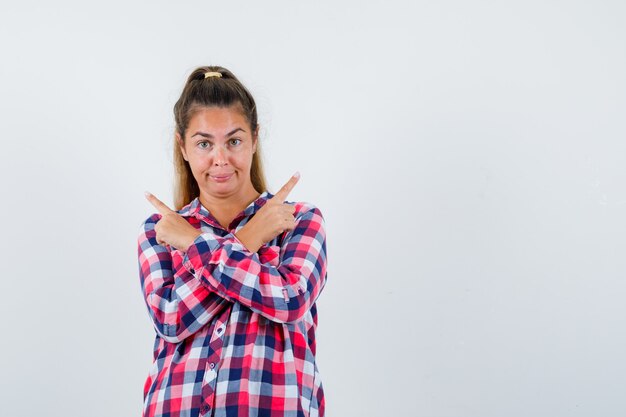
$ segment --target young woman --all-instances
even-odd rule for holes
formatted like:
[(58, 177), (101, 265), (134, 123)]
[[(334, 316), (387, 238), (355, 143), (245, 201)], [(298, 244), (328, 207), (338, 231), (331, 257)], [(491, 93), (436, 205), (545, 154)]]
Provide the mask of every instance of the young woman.
[(311, 203), (285, 201), (300, 176), (296, 173), (274, 196), (267, 190), (261, 160), (256, 107), (253, 97), (232, 73), (222, 66), (199, 67), (192, 72), (174, 109), (176, 128), (174, 154), (176, 168), (175, 211), (147, 192), (146, 196), (157, 211), (142, 223), (138, 240), (138, 256), (141, 287), (156, 334), (153, 353), (154, 362), (144, 386), (143, 417), (169, 416), (324, 416), (324, 394), (315, 359), (317, 316), (316, 301), (325, 285), (327, 268), (325, 226), (321, 211)]

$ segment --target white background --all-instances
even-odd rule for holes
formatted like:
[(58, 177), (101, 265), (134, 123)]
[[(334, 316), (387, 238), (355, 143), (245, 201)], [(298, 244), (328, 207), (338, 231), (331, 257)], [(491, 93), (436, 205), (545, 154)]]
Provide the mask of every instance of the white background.
[(289, 199), (312, 202), (322, 210), (327, 223), (328, 283), (319, 300), (318, 363), (326, 393), (328, 416), (524, 417), (531, 416), (626, 416), (626, 257), (626, 25), (626, 7), (622, 1), (386, 1), (190, 1), (24, 2), (0, 7), (1, 231), (2, 274), (0, 384), (2, 416), (139, 416), (154, 334), (140, 291), (136, 251), (137, 227), (154, 210), (142, 196), (145, 189), (172, 204), (172, 108), (190, 71), (200, 65), (219, 64), (232, 70), (252, 92), (259, 106), (263, 152), (272, 193), (298, 169), (303, 175)]

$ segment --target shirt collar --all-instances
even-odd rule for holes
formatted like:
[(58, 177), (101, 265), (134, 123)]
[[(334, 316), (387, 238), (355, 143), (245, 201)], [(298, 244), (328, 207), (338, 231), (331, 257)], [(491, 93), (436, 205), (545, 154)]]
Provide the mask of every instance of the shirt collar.
[[(210, 213), (208, 209), (202, 205), (198, 196), (189, 203), (177, 211), (181, 216), (191, 217), (192, 216), (200, 219), (203, 218), (205, 219), (209, 217)], [(246, 217), (251, 215), (261, 208), (266, 202), (274, 196), (269, 191), (265, 191), (259, 195), (259, 197), (252, 202), (240, 213), (236, 217), (236, 219), (240, 217)]]

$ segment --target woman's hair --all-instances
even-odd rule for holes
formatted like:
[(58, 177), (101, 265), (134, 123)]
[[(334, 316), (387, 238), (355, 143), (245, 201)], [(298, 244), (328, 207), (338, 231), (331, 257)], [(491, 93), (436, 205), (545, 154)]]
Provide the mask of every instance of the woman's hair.
[[(176, 131), (184, 142), (189, 123), (194, 114), (200, 109), (213, 106), (222, 107), (238, 106), (249, 124), (253, 139), (258, 125), (256, 104), (251, 94), (232, 72), (220, 66), (203, 66), (195, 69), (189, 76), (180, 97), (174, 107), (174, 112)], [(174, 205), (178, 211), (193, 199), (199, 196), (199, 189), (188, 162), (184, 159), (179, 145), (174, 137), (174, 163), (175, 167), (174, 190)], [(261, 145), (257, 135), (257, 144), (256, 151), (253, 155), (250, 175), (253, 186), (258, 193), (266, 191), (266, 181), (262, 164), (261, 151)], [(205, 72), (219, 72), (222, 76), (213, 76), (205, 77)]]

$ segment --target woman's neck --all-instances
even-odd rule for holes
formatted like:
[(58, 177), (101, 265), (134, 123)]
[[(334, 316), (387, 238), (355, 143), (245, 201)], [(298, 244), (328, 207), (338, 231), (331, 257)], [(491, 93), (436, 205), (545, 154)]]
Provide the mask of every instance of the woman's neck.
[(252, 186), (245, 196), (232, 196), (223, 198), (204, 195), (201, 191), (199, 198), (200, 202), (224, 228), (228, 228), (232, 220), (243, 210), (260, 196), (260, 193), (256, 191)]

